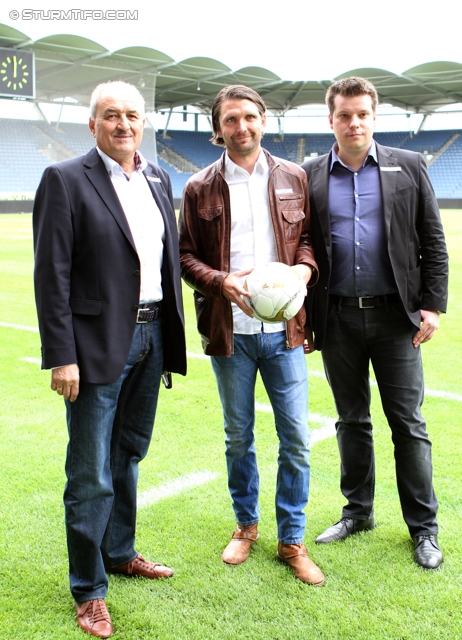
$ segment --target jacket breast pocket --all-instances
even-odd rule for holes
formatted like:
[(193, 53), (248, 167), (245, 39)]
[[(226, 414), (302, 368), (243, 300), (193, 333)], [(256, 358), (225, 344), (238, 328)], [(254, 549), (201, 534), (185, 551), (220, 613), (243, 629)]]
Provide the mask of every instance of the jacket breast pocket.
[(201, 237), (203, 244), (204, 253), (219, 253), (220, 249), (222, 228), (223, 206), (219, 205), (220, 206), (199, 208), (197, 213), (198, 217), (198, 222), (201, 229)]
[(71, 309), (73, 314), (80, 315), (91, 315), (96, 316), (100, 314), (102, 305), (100, 301), (70, 298), (69, 305)]
[(288, 243), (298, 242), (300, 237), (305, 214), (302, 209), (284, 209), (282, 211), (285, 241)]

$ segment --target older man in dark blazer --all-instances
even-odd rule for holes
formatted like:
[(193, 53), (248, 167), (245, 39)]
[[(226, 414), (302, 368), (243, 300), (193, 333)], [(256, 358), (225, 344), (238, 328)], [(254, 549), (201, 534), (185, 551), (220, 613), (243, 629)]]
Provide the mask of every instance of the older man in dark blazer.
[(148, 562), (134, 550), (138, 462), (146, 456), (151, 438), (161, 377), (164, 372), (186, 373), (185, 338), (180, 279), (178, 241), (171, 186), (167, 172), (146, 161), (137, 150), (141, 142), (145, 119), (143, 98), (134, 86), (121, 82), (100, 84), (92, 94), (89, 125), (98, 145), (85, 156), (53, 165), (45, 171), (37, 192), (33, 216), (35, 251), (35, 290), (42, 346), (43, 368), (52, 369), (51, 388), (65, 399), (69, 437), (66, 465), (67, 482), (64, 497), (71, 588), (80, 627), (96, 637), (109, 637), (114, 629), (104, 601), (108, 585), (107, 573), (154, 578), (170, 577), (172, 570), (158, 563)]
[(437, 541), (437, 502), (432, 483), (431, 446), (421, 412), (424, 390), (420, 345), (432, 338), (438, 327), (440, 313), (446, 311), (447, 297), (448, 259), (437, 203), (422, 156), (416, 153), (381, 146), (372, 139), (378, 94), (370, 82), (355, 77), (338, 81), (329, 88), (326, 99), (329, 109), (329, 120), (337, 141), (330, 154), (307, 161), (303, 166), (308, 176), (309, 184), (313, 242), (320, 275), (317, 286), (309, 292), (308, 309), (317, 349), (321, 349), (327, 377), (332, 389), (339, 417), (336, 427), (341, 461), (341, 490), (347, 501), (340, 520), (315, 539), (317, 543), (328, 543), (344, 539), (357, 532), (374, 528), (373, 506), (375, 477), (372, 426), (370, 412), (369, 362), (373, 366), (394, 445), (398, 489), (403, 515), (414, 543), (414, 560), (425, 569), (437, 569), (444, 559)]

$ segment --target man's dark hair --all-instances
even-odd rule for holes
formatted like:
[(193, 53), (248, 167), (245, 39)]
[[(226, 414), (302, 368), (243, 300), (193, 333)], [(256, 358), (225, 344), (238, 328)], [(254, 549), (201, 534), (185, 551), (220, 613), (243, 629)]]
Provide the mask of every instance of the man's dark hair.
[(342, 79), (335, 82), (328, 88), (326, 95), (326, 102), (331, 116), (333, 115), (335, 108), (335, 97), (338, 95), (348, 97), (364, 95), (371, 95), (372, 110), (375, 114), (378, 102), (378, 94), (373, 84), (369, 81), (363, 78), (354, 76), (348, 78)]
[(213, 134), (210, 140), (212, 143), (220, 146), (224, 146), (224, 139), (218, 135), (220, 112), (222, 103), (226, 100), (249, 100), (255, 103), (261, 116), (263, 116), (266, 112), (266, 106), (260, 95), (252, 89), (244, 85), (231, 85), (221, 89), (215, 98), (212, 107), (212, 120)]

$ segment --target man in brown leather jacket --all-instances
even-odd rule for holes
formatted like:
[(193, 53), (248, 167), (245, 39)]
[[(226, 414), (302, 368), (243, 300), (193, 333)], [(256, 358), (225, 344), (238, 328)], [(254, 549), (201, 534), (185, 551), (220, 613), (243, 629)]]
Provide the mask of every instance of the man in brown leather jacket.
[(306, 315), (304, 308), (288, 323), (269, 324), (257, 321), (242, 297), (248, 295), (242, 284), (243, 279), (255, 266), (278, 261), (294, 266), (307, 285), (314, 285), (319, 275), (311, 244), (308, 190), (305, 172), (292, 163), (271, 156), (260, 145), (266, 122), (266, 107), (261, 97), (249, 87), (234, 85), (221, 90), (215, 99), (212, 109), (213, 142), (226, 148), (221, 159), (191, 178), (185, 188), (180, 216), (180, 245), (182, 276), (194, 290), (198, 326), (205, 353), (211, 356), (223, 410), (229, 487), (237, 522), (231, 541), (221, 556), (226, 564), (237, 565), (246, 560), (258, 535), (259, 507), (259, 479), (254, 442), (255, 402), (254, 396), (256, 377), (259, 370), (272, 405), (280, 444), (276, 493), (276, 515), (278, 530), (278, 557), (292, 568), (294, 575), (305, 583), (320, 585), (325, 581), (322, 572), (310, 559), (304, 546), (305, 514), (309, 488), (309, 450), (307, 376), (304, 352)]

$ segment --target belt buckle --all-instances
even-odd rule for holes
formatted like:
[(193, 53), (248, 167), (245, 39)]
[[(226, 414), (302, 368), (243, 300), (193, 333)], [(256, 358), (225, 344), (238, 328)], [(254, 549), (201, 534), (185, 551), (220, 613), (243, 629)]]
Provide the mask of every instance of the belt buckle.
[[(149, 315), (150, 311), (149, 309), (142, 309), (138, 308), (137, 312), (136, 323), (140, 324), (141, 323), (148, 323), (148, 320), (143, 318), (142, 316), (143, 312), (148, 312)], [(146, 317), (146, 315), (143, 316)]]
[(364, 296), (358, 298), (359, 304), (359, 308), (361, 309), (374, 308), (374, 305), (365, 305), (363, 304), (363, 300), (371, 299), (375, 297), (373, 296)]

